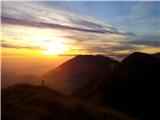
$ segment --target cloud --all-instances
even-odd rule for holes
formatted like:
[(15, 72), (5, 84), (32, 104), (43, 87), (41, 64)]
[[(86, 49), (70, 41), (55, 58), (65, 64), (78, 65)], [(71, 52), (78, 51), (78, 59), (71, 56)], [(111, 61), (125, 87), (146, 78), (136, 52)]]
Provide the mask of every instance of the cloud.
[(116, 46), (112, 46), (108, 49), (114, 50), (113, 51), (126, 50), (136, 50), (136, 47), (129, 44), (128, 45), (126, 44), (121, 44), (123, 45)]
[(106, 34), (113, 34), (130, 35), (134, 35), (133, 33), (123, 32), (112, 26), (106, 24), (87, 16), (77, 15), (74, 13), (70, 11), (66, 11), (61, 9), (62, 8), (50, 8), (49, 6), (45, 6), (41, 4), (32, 3), (28, 2), (24, 3), (23, 2), (17, 3), (12, 3), (16, 5), (15, 6), (10, 4), (6, 2), (3, 2), (2, 7), (2, 23), (21, 25), (33, 27), (48, 28), (54, 29), (69, 30), (74, 30), (78, 31), (95, 33)]
[(69, 26), (58, 24), (42, 23), (44, 22), (38, 23), (34, 22), (30, 22), (22, 20), (15, 19), (11, 18), (3, 17), (2, 15), (1, 19), (2, 21), (2, 25), (3, 23), (12, 24), (21, 25), (33, 27), (47, 28), (58, 29), (62, 29), (60, 30), (65, 29), (63, 30), (67, 29), (70, 30), (74, 30), (86, 32), (99, 33), (106, 33), (117, 34), (121, 34), (121, 33), (110, 31), (105, 30), (101, 29), (98, 30), (94, 29), (86, 29), (75, 27)]
[(46, 50), (46, 49), (39, 46), (28, 46), (18, 45), (14, 45), (10, 43), (5, 42), (7, 41), (2, 40), (1, 45), (1, 47), (5, 48), (9, 48), (22, 49), (26, 49), (39, 50)]
[(57, 29), (66, 30), (73, 30), (85, 32), (97, 33), (104, 34), (115, 34), (126, 35), (130, 35), (135, 36), (135, 34), (126, 32), (127, 33), (121, 32), (115, 29), (114, 31), (112, 30), (107, 30), (103, 28), (96, 29), (92, 28), (84, 28), (76, 27), (75, 25), (75, 27), (68, 25), (56, 24), (52, 23), (36, 22), (32, 22), (24, 20), (14, 19), (16, 18), (10, 18), (2, 16), (1, 19), (2, 24), (6, 24), (4, 23), (9, 24), (19, 25), (26, 26), (34, 27), (45, 28)]
[(143, 45), (155, 47), (160, 47), (160, 42), (158, 41), (150, 41), (152, 40), (148, 41), (144, 41), (137, 40), (133, 41), (129, 42), (129, 43), (137, 45)]
[(142, 36), (136, 37), (136, 39), (129, 41), (128, 40), (128, 44), (141, 45), (143, 45), (153, 47), (160, 47), (160, 35), (146, 35)]

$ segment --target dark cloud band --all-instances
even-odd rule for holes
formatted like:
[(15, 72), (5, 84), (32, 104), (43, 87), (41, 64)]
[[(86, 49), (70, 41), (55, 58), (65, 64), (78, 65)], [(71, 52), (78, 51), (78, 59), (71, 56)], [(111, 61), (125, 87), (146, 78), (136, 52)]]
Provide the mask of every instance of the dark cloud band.
[(14, 45), (7, 43), (3, 43), (2, 42), (1, 47), (5, 48), (9, 48), (22, 49), (26, 49), (39, 50), (47, 50), (39, 46), (22, 46)]
[[(37, 22), (22, 20), (19, 19), (6, 17), (2, 16), (1, 19), (2, 24), (9, 24), (20, 25), (33, 27), (46, 28), (58, 29), (65, 30), (73, 30), (85, 32), (97, 33), (104, 34), (113, 34), (128, 35), (135, 35), (132, 33), (124, 33), (120, 32), (117, 30), (112, 28), (112, 30), (107, 30), (103, 28), (99, 29), (85, 28), (81, 28), (69, 25), (68, 26), (66, 25), (57, 24), (51, 23), (41, 22)], [(94, 25), (93, 22), (92, 24)]]

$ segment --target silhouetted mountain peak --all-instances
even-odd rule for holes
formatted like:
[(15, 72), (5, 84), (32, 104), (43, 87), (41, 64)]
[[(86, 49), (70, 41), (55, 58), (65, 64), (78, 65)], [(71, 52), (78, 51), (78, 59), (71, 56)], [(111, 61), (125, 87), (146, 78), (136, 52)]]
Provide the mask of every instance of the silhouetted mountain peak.
[(77, 60), (86, 60), (84, 61), (91, 60), (103, 61), (108, 60), (113, 60), (111, 58), (103, 56), (104, 55), (78, 55), (72, 59)]
[[(49, 84), (49, 86), (52, 86), (58, 90), (59, 90), (66, 93), (67, 91), (71, 92), (77, 89), (86, 84), (90, 81), (97, 79), (105, 75), (114, 68), (114, 66), (118, 64), (119, 62), (108, 57), (106, 57), (102, 55), (79, 55), (65, 62), (56, 68), (46, 73), (43, 77)], [(64, 83), (64, 87), (63, 85)]]
[(103, 80), (97, 79), (99, 80), (92, 81), (85, 86), (75, 92), (73, 95), (85, 100), (104, 106), (108, 106), (111, 108), (123, 111), (125, 113), (138, 118), (153, 119), (153, 118), (156, 114), (154, 110), (155, 107), (158, 102), (156, 102), (159, 93), (159, 75), (160, 61), (158, 58), (151, 56), (153, 55), (137, 52), (135, 52), (126, 57), (116, 68), (116, 69), (107, 76)]
[(137, 52), (135, 52), (133, 53), (128, 56), (121, 62), (123, 64), (121, 65), (127, 66), (132, 65), (138, 67), (144, 64), (146, 65), (147, 64), (154, 64), (155, 62), (159, 62), (159, 60), (151, 55), (149, 54)]
[(154, 53), (156, 54), (153, 54), (151, 55), (157, 58), (160, 59), (160, 53)]
[(132, 60), (143, 58), (144, 59), (150, 56), (149, 54), (137, 52), (135, 52), (131, 54), (125, 58), (122, 62), (124, 61), (128, 61), (129, 59), (129, 61)]
[(78, 71), (81, 70), (83, 70), (84, 66), (87, 70), (88, 69), (92, 67), (94, 68), (99, 66), (100, 67), (104, 66), (104, 63), (106, 66), (106, 64), (108, 65), (113, 63), (117, 63), (119, 62), (108, 57), (106, 57), (102, 55), (78, 55), (73, 58), (65, 62), (59, 66), (55, 69), (53, 70), (57, 70), (68, 71), (69, 68), (69, 70), (74, 69), (73, 72), (76, 69), (78, 69)]

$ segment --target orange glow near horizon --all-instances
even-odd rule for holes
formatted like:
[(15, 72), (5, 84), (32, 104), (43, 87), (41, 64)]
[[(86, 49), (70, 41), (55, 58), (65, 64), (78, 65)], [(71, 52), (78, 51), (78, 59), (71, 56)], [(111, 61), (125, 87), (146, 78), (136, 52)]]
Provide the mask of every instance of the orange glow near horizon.
[[(105, 50), (109, 50), (109, 48), (119, 47), (123, 46), (125, 47), (121, 41), (126, 41), (127, 37), (123, 35), (111, 35), (113, 34), (108, 35), (94, 34), (94, 35), (95, 36), (91, 38), (94, 40), (90, 40), (90, 36), (93, 36), (91, 33), (84, 34), (83, 32), (75, 32), (75, 33), (78, 37), (82, 37), (82, 41), (77, 40), (76, 37), (71, 37), (74, 35), (70, 31), (66, 31), (53, 29), (45, 28), (46, 29), (32, 27), (16, 25), (2, 24), (2, 36), (1, 41), (3, 42), (2, 51), (2, 56), (50, 56), (67, 55), (90, 54), (115, 54), (113, 53), (120, 54), (130, 54), (137, 51), (139, 52), (154, 53), (159, 52), (160, 48), (159, 48), (152, 46), (143, 45), (137, 44), (138, 45), (129, 44), (132, 46), (136, 48), (137, 49), (122, 49), (104, 52), (99, 51), (99, 48), (107, 46)], [(84, 36), (89, 36), (85, 38)], [(97, 40), (100, 39), (99, 41)]]

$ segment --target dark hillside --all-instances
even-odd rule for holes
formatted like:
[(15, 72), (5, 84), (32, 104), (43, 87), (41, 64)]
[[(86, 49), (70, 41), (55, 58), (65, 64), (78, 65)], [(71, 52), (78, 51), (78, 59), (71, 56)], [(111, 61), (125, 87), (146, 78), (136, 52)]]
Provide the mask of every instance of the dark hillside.
[(83, 102), (79, 100), (72, 97), (66, 96), (54, 90), (44, 86), (34, 86), (25, 84), (23, 85), (16, 85), (2, 90), (2, 120), (130, 120), (132, 119), (120, 113), (104, 108), (89, 104), (90, 103)]
[[(115, 70), (108, 75), (105, 79), (101, 80), (98, 79), (93, 82), (91, 82), (74, 93), (73, 96), (77, 96), (77, 97), (87, 101), (90, 101), (96, 104), (98, 104), (102, 106), (106, 106), (123, 112), (137, 118), (150, 119), (151, 119), (155, 118), (157, 114), (156, 111), (158, 102), (159, 92), (159, 84), (160, 64), (160, 60), (148, 54), (135, 52), (127, 57), (119, 64)], [(101, 81), (100, 83), (99, 85), (99, 81)]]

